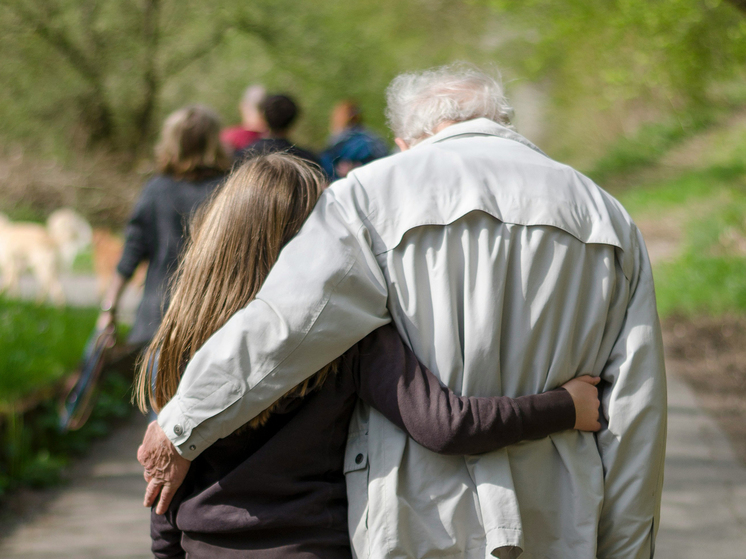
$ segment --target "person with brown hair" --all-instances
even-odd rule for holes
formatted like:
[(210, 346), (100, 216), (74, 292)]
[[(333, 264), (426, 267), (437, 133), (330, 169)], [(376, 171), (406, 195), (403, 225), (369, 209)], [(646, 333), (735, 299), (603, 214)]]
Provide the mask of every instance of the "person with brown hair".
[(149, 342), (160, 323), (167, 300), (166, 290), (171, 274), (175, 271), (190, 216), (222, 180), (230, 165), (230, 161), (220, 141), (220, 119), (212, 109), (199, 105), (190, 105), (173, 112), (164, 122), (160, 140), (155, 149), (157, 174), (147, 182), (129, 220), (125, 233), (125, 244), (116, 271), (103, 298), (98, 326), (102, 328), (114, 321), (118, 304), (124, 288), (141, 262), (148, 261), (148, 266), (143, 294), (128, 341), (131, 345), (140, 347)]
[[(599, 428), (597, 392), (590, 377), (574, 378), (562, 388), (523, 398), (471, 398), (456, 396), (419, 362), (391, 324), (378, 329), (331, 363), (324, 364), (317, 373), (296, 386), (251, 421), (217, 441), (191, 464), (186, 478), (165, 516), (151, 512), (152, 550), (157, 558), (229, 558), (250, 556), (255, 559), (324, 557), (329, 559), (351, 557), (344, 475), (360, 472), (366, 454), (345, 448), (349, 424), (359, 396), (423, 446), (442, 454), (475, 454), (572, 428), (591, 431)], [(325, 186), (325, 176), (300, 159), (286, 154), (272, 154), (255, 157), (234, 171), (224, 186), (198, 214), (174, 283), (170, 306), (145, 355), (136, 383), (136, 398), (141, 408), (162, 409), (176, 393), (185, 364), (215, 331), (234, 318), (235, 313), (260, 296), (260, 290), (282, 247), (299, 231)], [(220, 350), (240, 360), (241, 349), (227, 346)], [(151, 382), (151, 364), (158, 360), (156, 382)]]

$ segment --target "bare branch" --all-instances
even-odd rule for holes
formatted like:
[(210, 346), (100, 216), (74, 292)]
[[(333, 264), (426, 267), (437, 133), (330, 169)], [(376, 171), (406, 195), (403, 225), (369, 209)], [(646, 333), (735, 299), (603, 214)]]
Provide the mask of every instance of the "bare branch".
[(83, 22), (81, 28), (86, 31), (87, 38), (91, 45), (94, 52), (101, 52), (105, 45), (105, 37), (97, 28), (96, 23), (100, 14), (101, 2), (94, 0), (88, 0), (81, 4), (81, 14)]
[(227, 24), (224, 24), (215, 29), (209, 38), (184, 55), (174, 58), (167, 63), (164, 72), (165, 79), (179, 73), (196, 61), (206, 56), (221, 44), (224, 40), (227, 33), (231, 26)]
[(102, 74), (101, 67), (95, 63), (96, 59), (95, 55), (90, 55), (65, 32), (51, 24), (52, 18), (57, 12), (57, 6), (53, 3), (47, 4), (40, 9), (34, 10), (29, 7), (30, 2), (15, 2), (6, 2), (6, 6), (37, 36), (59, 55), (68, 62), (71, 67), (90, 87), (90, 102), (86, 102), (85, 115), (91, 132), (90, 141), (111, 140), (114, 135), (114, 112), (107, 99)]
[(142, 21), (143, 39), (145, 47), (144, 70), (142, 75), (145, 88), (142, 102), (135, 116), (138, 131), (134, 147), (143, 146), (150, 132), (157, 99), (162, 81), (158, 75), (156, 68), (156, 61), (160, 40), (160, 0), (146, 0), (144, 7)]
[(268, 46), (275, 46), (278, 33), (270, 27), (261, 25), (249, 20), (244, 14), (243, 17), (236, 17), (233, 26), (236, 30), (249, 35), (252, 35), (260, 39)]
[(727, 0), (728, 2), (729, 3), (745, 14), (746, 14), (746, 0)]
[(101, 84), (99, 71), (82, 49), (60, 30), (51, 26), (47, 18), (28, 9), (26, 5), (20, 2), (14, 2), (6, 4), (16, 15), (26, 25), (38, 36), (67, 60), (74, 69), (95, 88), (99, 88)]
[(271, 29), (248, 20), (246, 17), (232, 17), (216, 24), (209, 38), (189, 52), (177, 58), (172, 59), (167, 65), (164, 74), (166, 78), (170, 77), (182, 71), (194, 62), (206, 56), (223, 43), (228, 32), (233, 29), (243, 33), (254, 35), (267, 44), (272, 44), (274, 35)]

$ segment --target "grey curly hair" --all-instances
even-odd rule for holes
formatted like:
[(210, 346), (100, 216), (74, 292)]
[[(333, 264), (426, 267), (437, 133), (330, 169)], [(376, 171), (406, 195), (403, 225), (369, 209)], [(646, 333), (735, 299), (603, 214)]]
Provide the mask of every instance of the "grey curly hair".
[(455, 63), (425, 71), (405, 73), (396, 77), (386, 89), (387, 107), (386, 114), (389, 126), (397, 137), (402, 139), (410, 146), (434, 134), (437, 127), (444, 122), (461, 122), (482, 117), (487, 118), (511, 128), (512, 107), (508, 104), (500, 79), (489, 75), (474, 66), (464, 63)]

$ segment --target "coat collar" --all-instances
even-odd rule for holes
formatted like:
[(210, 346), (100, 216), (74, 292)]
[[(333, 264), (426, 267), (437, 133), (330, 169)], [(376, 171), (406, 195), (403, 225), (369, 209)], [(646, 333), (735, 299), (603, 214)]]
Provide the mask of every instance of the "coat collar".
[(448, 126), (435, 135), (429, 137), (413, 146), (414, 150), (420, 146), (441, 142), (449, 139), (461, 136), (486, 135), (494, 136), (518, 142), (543, 155), (545, 155), (539, 148), (527, 139), (516, 132), (487, 118), (479, 118), (459, 123)]

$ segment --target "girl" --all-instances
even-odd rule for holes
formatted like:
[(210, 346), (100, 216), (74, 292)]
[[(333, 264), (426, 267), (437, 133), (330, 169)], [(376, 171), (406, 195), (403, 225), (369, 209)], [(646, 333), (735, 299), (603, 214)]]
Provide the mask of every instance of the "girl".
[[(569, 428), (598, 430), (598, 394), (589, 377), (581, 377), (550, 393), (516, 398), (470, 398), (456, 396), (436, 379), (404, 344), (392, 324), (379, 329), (267, 408), (263, 413), (201, 454), (192, 464), (187, 477), (165, 516), (151, 515), (152, 550), (157, 558), (185, 557), (196, 558), (350, 558), (344, 472), (346, 462), (363, 463), (363, 454), (344, 456), (348, 425), (358, 398), (373, 406), (420, 444), (439, 453), (476, 454)], [(149, 400), (158, 411), (176, 392), (184, 365), (202, 344), (236, 312), (253, 300), (284, 244), (298, 232), (324, 187), (323, 174), (299, 159), (285, 154), (270, 154), (252, 159), (236, 170), (197, 218), (173, 288), (171, 304), (139, 370), (137, 390), (139, 407), (146, 408)], [(151, 387), (149, 365), (158, 356), (158, 375)]]

